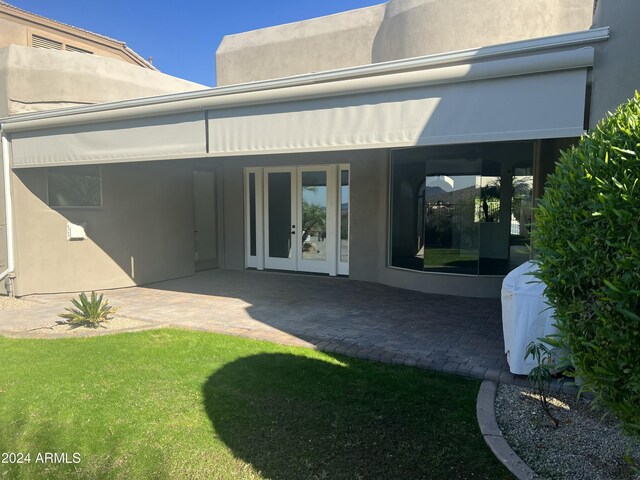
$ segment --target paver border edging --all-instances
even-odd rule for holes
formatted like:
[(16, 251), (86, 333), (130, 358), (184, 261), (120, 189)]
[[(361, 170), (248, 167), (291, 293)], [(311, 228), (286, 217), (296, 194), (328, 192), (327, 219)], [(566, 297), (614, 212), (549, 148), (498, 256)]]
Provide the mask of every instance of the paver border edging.
[(484, 380), (481, 385), (477, 398), (476, 409), (477, 419), (483, 438), (499, 461), (519, 480), (528, 480), (540, 478), (513, 450), (507, 442), (502, 433), (497, 423), (495, 412), (495, 400), (497, 389), (497, 383), (489, 380)]

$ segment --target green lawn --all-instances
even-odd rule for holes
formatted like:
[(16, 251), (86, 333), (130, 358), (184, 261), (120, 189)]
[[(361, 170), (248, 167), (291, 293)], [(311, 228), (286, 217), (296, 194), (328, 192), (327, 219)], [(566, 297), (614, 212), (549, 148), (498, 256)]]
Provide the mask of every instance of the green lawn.
[[(297, 348), (207, 333), (164, 329), (140, 333), (58, 340), (0, 339), (0, 452), (30, 453), (31, 464), (0, 464), (0, 479), (29, 478), (149, 478), (256, 479), (260, 478), (325, 479), (511, 478), (484, 444), (475, 420), (475, 401), (480, 382), (411, 368), (385, 365)], [(47, 453), (80, 454), (80, 464), (36, 463), (38, 453)]]

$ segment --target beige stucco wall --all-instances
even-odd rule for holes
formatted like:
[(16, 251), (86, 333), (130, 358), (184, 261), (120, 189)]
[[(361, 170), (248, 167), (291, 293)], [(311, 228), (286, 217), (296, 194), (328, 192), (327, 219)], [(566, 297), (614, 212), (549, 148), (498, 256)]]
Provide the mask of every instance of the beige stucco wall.
[[(6, 232), (7, 225), (6, 218), (6, 211), (4, 207), (4, 170), (0, 168), (0, 241), (0, 272), (4, 272), (8, 267), (7, 237)], [(4, 283), (0, 280), (0, 295), (4, 290)], [(2, 157), (0, 154), (0, 167), (2, 164)]]
[(383, 4), (325, 17), (227, 36), (223, 40), (216, 55), (218, 85), (226, 85), (380, 62), (485, 46), (588, 29), (592, 22), (593, 0), (390, 0), (387, 4)]
[(27, 46), (28, 44), (28, 34), (26, 25), (16, 22), (15, 20), (4, 17), (0, 13), (0, 46), (5, 46), (12, 44)]
[[(51, 208), (47, 206), (46, 169), (30, 169), (17, 171), (14, 177), (15, 224), (17, 251), (15, 293), (19, 296), (36, 293), (61, 292), (112, 288), (146, 283), (189, 275), (194, 272), (193, 203), (193, 167), (190, 161), (106, 165), (101, 167), (103, 205), (99, 208)], [(87, 240), (71, 241), (66, 240), (67, 221), (76, 224), (86, 223)]]
[(385, 16), (375, 42), (372, 57), (373, 63), (384, 61), (480, 47), (588, 29), (592, 22), (593, 0), (390, 0)]
[(0, 110), (0, 117), (21, 113), (87, 104), (98, 103), (203, 89), (204, 86), (154, 71), (112, 59), (69, 52), (32, 48), (13, 45), (0, 49)]
[[(350, 163), (352, 178), (351, 205), (352, 210), (350, 271), (352, 279), (371, 281), (428, 292), (484, 296), (499, 295), (500, 278), (450, 276), (404, 271), (387, 267), (388, 233), (388, 150), (364, 150), (299, 155), (274, 155), (216, 160), (178, 161), (103, 166), (103, 207), (96, 209), (51, 209), (46, 204), (46, 173), (44, 169), (22, 170), (13, 175), (16, 222), (17, 265), (15, 290), (18, 295), (34, 293), (100, 289), (146, 283), (193, 274), (193, 168), (212, 168), (220, 163), (220, 234), (221, 268), (244, 269), (244, 229), (243, 166), (324, 164)], [(0, 50), (0, 85), (6, 85), (6, 98), (0, 108), (0, 116), (45, 108), (106, 101), (201, 88), (193, 84), (107, 59), (13, 46)], [(250, 33), (234, 40), (238, 49), (227, 48), (229, 64), (221, 72), (239, 76), (229, 79), (230, 83), (336, 67), (324, 67), (324, 62), (361, 62), (368, 48), (369, 62), (375, 53), (374, 42), (381, 42), (383, 33), (401, 45), (395, 52), (388, 48), (378, 55), (408, 55), (423, 43), (425, 33), (410, 29), (411, 15), (406, 8), (399, 8), (385, 17), (396, 22), (396, 34), (390, 26), (383, 32), (374, 25), (384, 17), (385, 5), (343, 14), (352, 18), (359, 27), (330, 30), (338, 21), (300, 25), (277, 27), (272, 32)], [(87, 223), (88, 240), (75, 242), (66, 241), (66, 222)], [(352, 52), (336, 55), (337, 46), (366, 37)], [(412, 1), (406, 4), (418, 10), (446, 4), (445, 0), (428, 2)], [(332, 51), (322, 51), (323, 40), (333, 40)], [(274, 42), (264, 44), (259, 41), (262, 34), (272, 36)], [(451, 38), (448, 44), (438, 48), (448, 48), (459, 39)], [(298, 53), (291, 55), (291, 45), (299, 45)], [(284, 32), (288, 35), (282, 43), (275, 40)], [(280, 65), (269, 58), (286, 58)], [(571, 0), (565, 4), (587, 4)], [(484, 4), (494, 0), (475, 0)]]
[(640, 34), (639, 22), (640, 18), (640, 2), (636, 0), (599, 0), (594, 18), (594, 27), (609, 26), (611, 30), (610, 39), (595, 46), (595, 62), (592, 79), (592, 97), (589, 126), (593, 128), (609, 111), (613, 111), (618, 105), (634, 95), (634, 91), (640, 91)]
[[(244, 167), (338, 164), (351, 164), (350, 278), (430, 293), (498, 298), (502, 277), (450, 275), (403, 270), (387, 267), (389, 210), (389, 151), (385, 149), (190, 160), (105, 165), (102, 169), (103, 207), (50, 209), (46, 204), (46, 169), (25, 169), (17, 172), (13, 191), (16, 202), (16, 238), (18, 249), (15, 289), (17, 295), (111, 288), (147, 283), (194, 274), (193, 170), (210, 170), (216, 173), (218, 193), (218, 237), (219, 268), (241, 271), (245, 267)], [(88, 239), (83, 241), (66, 241), (66, 223), (87, 224)]]
[(329, 16), (232, 35), (225, 36), (216, 53), (217, 86), (275, 78), (371, 63), (371, 52), (375, 36), (384, 15), (384, 4), (341, 13)]
[(123, 45), (117, 42), (110, 41), (83, 31), (47, 19), (36, 17), (31, 15), (0, 4), (0, 48), (10, 45), (31, 46), (32, 42), (32, 36), (35, 35), (59, 42), (66, 46), (78, 48), (90, 52), (94, 55), (116, 59), (135, 65), (141, 65), (142, 61), (132, 54), (125, 52)]
[[(160, 200), (160, 192), (186, 188), (185, 184), (167, 185), (174, 176), (162, 177), (144, 179), (135, 165), (127, 166), (104, 167), (105, 195), (109, 202), (100, 211), (76, 209), (56, 211), (47, 206), (43, 169), (24, 171), (12, 174), (15, 227), (16, 294), (64, 291), (91, 288), (106, 288), (156, 280), (190, 273), (193, 268), (192, 230), (189, 234), (189, 261), (183, 265), (185, 240), (172, 236), (166, 223), (175, 218), (156, 208), (169, 200)], [(11, 45), (0, 49), (0, 118), (21, 113), (186, 91), (201, 90), (203, 86), (154, 71), (109, 58)], [(99, 225), (86, 242), (66, 242), (66, 217), (73, 221)], [(3, 184), (0, 189), (0, 270), (6, 267), (6, 245)], [(184, 222), (184, 207), (192, 208), (192, 201), (185, 207), (184, 191), (180, 189), (183, 200), (176, 204), (180, 209), (179, 220)], [(164, 261), (169, 244), (177, 249), (177, 260)], [(133, 279), (130, 271), (131, 255), (138, 258), (137, 277)], [(118, 239), (132, 241), (125, 247), (118, 247)], [(163, 234), (151, 241), (150, 232)], [(156, 198), (155, 203), (146, 202), (150, 198)], [(150, 218), (158, 224), (150, 226)], [(142, 246), (149, 241), (149, 249)], [(140, 209), (143, 204), (149, 212)]]

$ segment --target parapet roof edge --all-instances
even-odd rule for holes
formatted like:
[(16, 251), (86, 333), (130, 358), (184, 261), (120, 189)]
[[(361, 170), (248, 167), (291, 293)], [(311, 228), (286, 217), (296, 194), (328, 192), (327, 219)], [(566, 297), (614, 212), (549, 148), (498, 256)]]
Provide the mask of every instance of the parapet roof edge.
[[(56, 20), (18, 7), (3, 0), (0, 0), (0, 6), (6, 7), (13, 12), (13, 15), (20, 14), (27, 17), (31, 17), (32, 20), (49, 22), (57, 26), (64, 27), (89, 36), (94, 37), (93, 41), (100, 40), (100, 43), (107, 43), (122, 48), (124, 52), (130, 56), (140, 64), (150, 69), (157, 71), (157, 68), (128, 46), (123, 41), (79, 27)], [(5, 13), (11, 14), (10, 11)]]
[(280, 78), (232, 85), (190, 92), (186, 92), (76, 107), (21, 114), (0, 119), (0, 125), (13, 125), (7, 130), (16, 131), (22, 129), (16, 124), (38, 120), (69, 117), (75, 115), (123, 110), (123, 118), (125, 110), (140, 107), (175, 103), (243, 93), (283, 89), (296, 86), (309, 85), (365, 77), (370, 77), (423, 69), (431, 69), (448, 65), (479, 61), (522, 53), (530, 53), (557, 48), (589, 44), (607, 40), (609, 36), (609, 27), (602, 27), (593, 29), (525, 40), (490, 46), (390, 61)]
[(382, 3), (361, 7), (351, 9), (343, 11), (311, 18), (301, 19), (303, 20), (291, 21), (286, 23), (258, 28), (241, 32), (227, 34), (223, 38), (220, 44), (220, 46), (224, 43), (226, 39), (233, 39), (247, 35), (251, 35), (257, 32), (269, 31), (276, 30), (280, 28), (289, 28), (298, 24), (315, 22), (316, 20), (320, 20), (347, 14), (351, 14), (365, 10), (378, 9), (386, 6), (389, 2), (382, 2)]

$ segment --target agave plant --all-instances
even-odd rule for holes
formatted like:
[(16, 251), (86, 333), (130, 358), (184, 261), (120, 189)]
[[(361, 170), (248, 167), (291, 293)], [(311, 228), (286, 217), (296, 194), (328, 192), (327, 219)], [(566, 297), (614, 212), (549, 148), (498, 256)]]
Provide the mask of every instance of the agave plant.
[(67, 324), (73, 326), (86, 326), (96, 328), (103, 323), (112, 319), (115, 312), (112, 306), (109, 305), (107, 300), (103, 300), (103, 294), (98, 295), (92, 290), (90, 300), (84, 292), (79, 295), (79, 299), (72, 299), (71, 302), (75, 308), (65, 308), (66, 312), (59, 315), (62, 318), (66, 319)]

